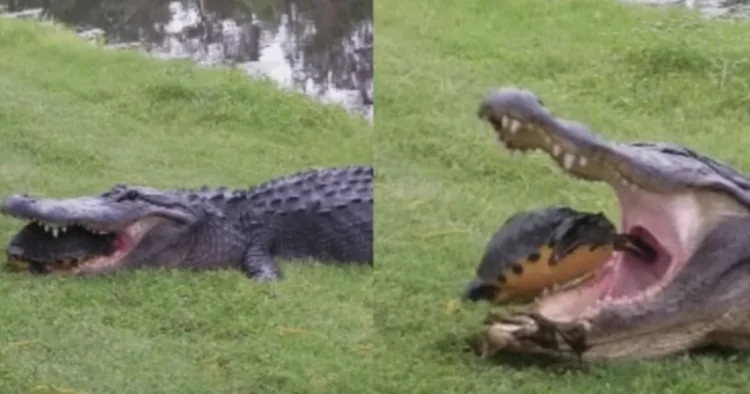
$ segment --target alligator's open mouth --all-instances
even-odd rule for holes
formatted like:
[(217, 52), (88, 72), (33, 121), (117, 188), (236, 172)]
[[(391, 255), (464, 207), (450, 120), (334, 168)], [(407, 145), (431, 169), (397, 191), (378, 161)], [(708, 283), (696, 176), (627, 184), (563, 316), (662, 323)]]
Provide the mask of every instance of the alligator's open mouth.
[(44, 222), (34, 219), (28, 219), (28, 224), (18, 232), (8, 246), (8, 268), (12, 270), (27, 270), (39, 274), (75, 274), (82, 266), (97, 267), (104, 267), (116, 264), (128, 255), (137, 245), (145, 231), (150, 226), (147, 221), (139, 221), (117, 231), (104, 231), (90, 228), (78, 223), (65, 224)]
[(630, 251), (616, 251), (592, 278), (578, 285), (549, 294), (538, 300), (537, 311), (551, 320), (568, 321), (581, 317), (593, 317), (604, 307), (641, 302), (657, 294), (669, 284), (686, 264), (700, 242), (724, 214), (746, 210), (730, 197), (723, 194), (655, 181), (639, 168), (630, 166), (627, 160), (610, 154), (603, 148), (606, 143), (597, 141), (596, 136), (582, 125), (552, 116), (531, 93), (516, 91), (506, 92), (484, 101), (479, 116), (493, 125), (499, 143), (511, 151), (545, 151), (569, 176), (590, 181), (603, 181), (612, 186), (619, 200), (621, 213), (619, 231), (652, 248), (656, 258), (648, 260)]

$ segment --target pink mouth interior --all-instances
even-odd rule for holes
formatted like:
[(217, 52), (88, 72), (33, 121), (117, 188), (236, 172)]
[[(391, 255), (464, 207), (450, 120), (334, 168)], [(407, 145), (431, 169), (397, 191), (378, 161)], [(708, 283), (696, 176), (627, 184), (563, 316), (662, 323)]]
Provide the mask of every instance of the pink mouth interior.
[(118, 232), (115, 241), (115, 253), (127, 253), (132, 250), (135, 245), (134, 241), (126, 232), (122, 231)]
[(138, 239), (130, 234), (128, 230), (124, 230), (116, 232), (116, 237), (114, 241), (114, 252), (108, 255), (104, 255), (96, 257), (86, 263), (87, 266), (105, 266), (113, 264), (121, 260), (131, 252), (137, 246)]
[(651, 288), (667, 283), (687, 262), (687, 252), (682, 245), (680, 234), (681, 227), (690, 222), (681, 221), (681, 226), (675, 223), (680, 216), (685, 214), (685, 209), (668, 196), (656, 194), (643, 190), (634, 191), (615, 188), (620, 202), (621, 214), (621, 222), (620, 231), (638, 237), (655, 250), (657, 256), (651, 261), (645, 261), (639, 256), (631, 252), (615, 251), (609, 260), (598, 271), (593, 278), (580, 285), (554, 293), (539, 300), (538, 311), (550, 319), (565, 320), (576, 317), (590, 308), (596, 308), (599, 302), (626, 302), (634, 300)]
[(89, 263), (94, 264), (107, 265), (116, 264), (123, 259), (137, 247), (144, 237), (160, 221), (146, 220), (142, 220), (131, 224), (124, 229), (117, 232), (114, 244), (115, 251), (111, 255), (100, 257)]
[(115, 250), (111, 255), (104, 257), (104, 256), (97, 259), (96, 263), (107, 263), (121, 260), (123, 258), (133, 250), (137, 244), (138, 240), (129, 234), (127, 230), (123, 231), (119, 231), (114, 242)]
[(651, 262), (644, 261), (638, 256), (629, 252), (614, 252), (611, 260), (597, 275), (595, 287), (598, 299), (610, 298), (614, 299), (636, 294), (655, 284), (664, 277), (670, 267), (673, 260), (668, 251), (657, 241), (655, 237), (644, 228), (639, 226), (628, 231), (629, 235), (638, 236), (656, 251), (656, 258)]

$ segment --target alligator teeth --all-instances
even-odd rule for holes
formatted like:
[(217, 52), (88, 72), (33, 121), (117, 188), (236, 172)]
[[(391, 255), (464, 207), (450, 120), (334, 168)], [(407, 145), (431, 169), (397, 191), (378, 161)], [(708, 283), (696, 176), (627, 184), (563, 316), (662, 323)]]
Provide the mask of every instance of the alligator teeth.
[(542, 289), (540, 296), (542, 298), (548, 297), (551, 293), (552, 291), (550, 287), (546, 287)]
[(639, 189), (638, 185), (635, 184), (629, 180), (625, 178), (620, 175), (621, 183), (625, 186), (629, 188), (634, 191), (636, 191)]
[[(590, 159), (586, 157), (577, 155), (572, 152), (566, 152), (563, 146), (555, 141), (551, 136), (541, 131), (539, 135), (549, 150), (545, 149), (552, 157), (561, 161), (561, 166), (567, 171), (571, 171), (576, 164), (580, 168), (587, 167), (590, 163)], [(499, 126), (495, 123), (497, 139), (510, 154), (513, 158), (517, 156), (516, 151), (510, 147), (507, 137), (517, 135), (524, 124), (520, 121), (506, 115), (499, 116)], [(624, 176), (615, 168), (614, 171), (617, 178), (624, 186), (634, 191), (640, 190), (639, 186), (629, 180)], [(532, 124), (526, 125), (530, 132), (535, 130)], [(526, 148), (533, 152), (543, 148), (538, 147), (534, 148)], [(520, 152), (527, 153), (525, 150)]]
[(31, 219), (30, 222), (35, 223), (43, 228), (45, 232), (52, 233), (53, 237), (57, 237), (60, 233), (64, 233), (68, 230), (68, 226), (64, 225), (58, 225), (50, 223), (45, 223), (36, 219)]
[(569, 171), (572, 167), (574, 163), (576, 158), (574, 154), (569, 153), (565, 153), (564, 155), (563, 162), (564, 168)]
[(501, 119), (501, 128), (506, 129), (508, 128), (511, 121), (509, 117), (505, 116), (502, 116)]
[(518, 131), (521, 125), (522, 124), (518, 121), (516, 120), (511, 120), (510, 123), (509, 130), (511, 134), (512, 135), (516, 134)]

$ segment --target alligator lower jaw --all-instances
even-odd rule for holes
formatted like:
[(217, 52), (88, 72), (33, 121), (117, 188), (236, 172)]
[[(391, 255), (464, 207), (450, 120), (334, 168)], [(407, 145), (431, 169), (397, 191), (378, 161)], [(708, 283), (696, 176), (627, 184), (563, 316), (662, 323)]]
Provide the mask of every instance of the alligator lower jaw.
[(605, 181), (613, 188), (620, 202), (621, 214), (620, 232), (638, 237), (657, 252), (656, 259), (649, 263), (628, 252), (615, 252), (612, 257), (592, 278), (579, 285), (545, 295), (536, 301), (536, 311), (549, 320), (564, 322), (594, 318), (603, 308), (630, 306), (650, 301), (667, 287), (685, 265), (699, 243), (727, 212), (746, 212), (734, 199), (708, 191), (684, 189), (668, 192), (652, 190), (648, 185), (638, 183), (621, 171), (626, 169), (612, 165), (600, 154), (587, 156), (571, 142), (562, 140), (534, 124), (525, 124), (508, 116), (490, 116), (486, 118), (494, 127), (499, 142), (510, 152), (540, 150), (546, 152), (569, 176), (590, 181)]
[[(104, 269), (120, 263), (138, 244), (146, 232), (153, 227), (152, 221), (142, 221), (136, 222), (117, 232), (109, 233), (89, 228), (79, 225), (62, 225), (46, 223), (31, 219), (27, 227), (36, 226), (45, 230), (47, 234), (29, 242), (25, 242), (22, 248), (27, 249), (34, 248), (45, 249), (44, 243), (63, 243), (67, 241), (76, 242), (73, 228), (82, 231), (86, 231), (98, 241), (97, 250), (79, 250), (75, 257), (67, 256), (54, 257), (41, 261), (30, 253), (13, 251), (10, 246), (7, 255), (7, 268), (12, 271), (29, 271), (37, 274), (66, 275), (73, 275), (79, 273), (83, 267), (90, 270)], [(49, 244), (45, 247), (50, 248)]]

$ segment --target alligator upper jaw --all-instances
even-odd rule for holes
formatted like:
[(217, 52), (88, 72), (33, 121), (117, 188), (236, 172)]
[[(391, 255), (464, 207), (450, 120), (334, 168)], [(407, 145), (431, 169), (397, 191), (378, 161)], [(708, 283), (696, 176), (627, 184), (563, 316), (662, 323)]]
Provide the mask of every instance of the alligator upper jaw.
[[(188, 225), (196, 222), (200, 217), (200, 213), (193, 210), (189, 203), (178, 198), (156, 192), (144, 187), (127, 189), (114, 189), (99, 196), (88, 196), (72, 198), (38, 198), (17, 194), (6, 197), (0, 205), (0, 214), (28, 221), (35, 221), (51, 228), (63, 228), (73, 225), (79, 225), (96, 233), (112, 233), (120, 231), (136, 222), (149, 217), (159, 217)], [(132, 198), (129, 193), (133, 193)]]
[(38, 198), (17, 194), (6, 197), (0, 205), (0, 214), (26, 221), (27, 225), (17, 233), (8, 248), (9, 268), (18, 270), (28, 267), (33, 271), (44, 273), (51, 270), (57, 273), (74, 273), (84, 266), (90, 269), (121, 264), (152, 228), (165, 221), (171, 221), (180, 226), (189, 225), (195, 222), (199, 217), (181, 200), (162, 195), (147, 187), (117, 187), (99, 196), (89, 196), (57, 199), (51, 198)]
[[(593, 318), (604, 308), (630, 307), (636, 304), (650, 302), (666, 288), (686, 265), (699, 244), (714, 227), (727, 216), (748, 215), (748, 209), (730, 195), (671, 182), (667, 184), (645, 178), (640, 168), (633, 168), (610, 144), (581, 124), (554, 117), (531, 92), (519, 90), (508, 89), (494, 92), (483, 101), (478, 115), (492, 125), (499, 141), (509, 151), (543, 150), (570, 176), (590, 181), (603, 181), (610, 185), (619, 199), (621, 215), (620, 232), (640, 237), (657, 252), (656, 260), (650, 264), (645, 263), (636, 256), (625, 252), (615, 252), (610, 260), (589, 280), (579, 286), (550, 294), (537, 300), (536, 311), (549, 320), (564, 322)], [(659, 152), (653, 152), (654, 158), (659, 159)]]
[(53, 231), (55, 235), (73, 225), (81, 226), (97, 234), (117, 232), (140, 217), (138, 206), (131, 202), (107, 201), (99, 197), (82, 197), (65, 199), (35, 198), (25, 195), (12, 195), (5, 198), (0, 206), (0, 214), (31, 222), (35, 222)]

